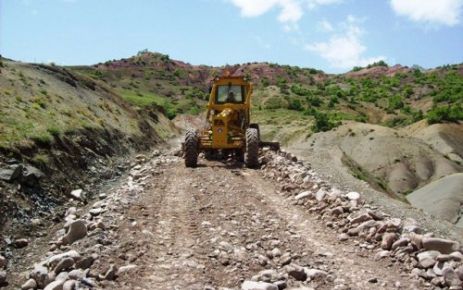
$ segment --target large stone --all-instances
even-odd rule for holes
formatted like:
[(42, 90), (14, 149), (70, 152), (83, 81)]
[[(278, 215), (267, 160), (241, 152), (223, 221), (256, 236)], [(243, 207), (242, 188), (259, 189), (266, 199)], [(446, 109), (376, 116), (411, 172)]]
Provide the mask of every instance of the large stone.
[(327, 194), (327, 193), (324, 189), (320, 189), (315, 193), (315, 197), (317, 201), (322, 201)]
[(394, 242), (392, 245), (391, 249), (394, 250), (400, 247), (404, 247), (407, 246), (410, 241), (411, 240), (407, 237), (401, 237), (401, 238)]
[(55, 266), (54, 271), (57, 274), (64, 270), (66, 270), (70, 268), (74, 265), (74, 259), (70, 257), (68, 257), (63, 259)]
[(86, 257), (76, 262), (76, 268), (82, 269), (86, 269), (90, 268), (93, 263), (98, 257), (97, 253), (96, 255), (95, 253), (94, 255)]
[(47, 285), (44, 289), (45, 290), (63, 290), (63, 287), (64, 281), (60, 280), (56, 280), (58, 281), (54, 281)]
[(45, 265), (49, 265), (51, 269), (52, 268), (55, 267), (60, 261), (67, 258), (71, 258), (74, 259), (74, 263), (75, 262), (79, 260), (81, 256), (80, 255), (77, 251), (73, 250), (70, 250), (70, 251), (59, 254), (52, 256), (40, 264)]
[(3, 181), (11, 182), (21, 177), (23, 169), (23, 166), (21, 165), (13, 165), (8, 168), (6, 168), (0, 169), (0, 180), (5, 180)]
[(241, 290), (278, 290), (278, 287), (270, 283), (262, 282), (248, 281), (244, 281), (241, 286)]
[(22, 175), (20, 179), (21, 184), (26, 185), (32, 187), (36, 186), (39, 184), (39, 180), (45, 176), (43, 172), (42, 172), (38, 169), (32, 166), (27, 165), (26, 167), (25, 165), (22, 171)]
[(2, 269), (6, 267), (7, 263), (6, 258), (0, 255), (0, 269)]
[(384, 234), (382, 238), (381, 247), (384, 250), (390, 250), (392, 247), (393, 243), (397, 240), (398, 236), (396, 233), (392, 233), (388, 232)]
[(435, 250), (440, 252), (444, 254), (449, 254), (453, 252), (458, 250), (460, 246), (458, 242), (450, 240), (440, 238), (428, 237), (424, 237), (422, 241), (423, 247), (424, 249), (429, 250)]
[(62, 239), (63, 244), (71, 244), (87, 235), (87, 228), (85, 222), (82, 220), (75, 220), (69, 224), (69, 228), (67, 233)]
[(440, 254), (438, 251), (427, 251), (417, 254), (417, 256), (419, 263), (418, 265), (422, 268), (426, 269), (434, 266), (435, 265), (437, 256)]
[(70, 196), (74, 198), (81, 201), (85, 199), (85, 194), (83, 190), (81, 189), (77, 189), (72, 191), (71, 190)]
[(305, 269), (305, 271), (307, 275), (308, 279), (312, 280), (325, 279), (325, 278), (328, 274), (328, 273), (322, 270), (316, 269)]
[(357, 192), (350, 192), (346, 194), (346, 197), (350, 200), (358, 200), (360, 198), (360, 194)]
[(367, 213), (363, 213), (351, 219), (351, 224), (355, 224), (360, 223), (367, 221), (372, 220), (372, 217)]
[(39, 265), (38, 265), (30, 272), (29, 276), (36, 281), (37, 285), (39, 288), (43, 288), (47, 285), (49, 281), (48, 270), (46, 267)]
[(294, 264), (291, 264), (285, 267), (287, 274), (292, 277), (298, 281), (303, 281), (307, 280), (307, 274), (304, 268), (298, 265)]
[(295, 196), (296, 201), (297, 200), (301, 199), (306, 198), (312, 195), (312, 193), (308, 191), (303, 191), (305, 192), (302, 192)]
[(22, 239), (18, 239), (14, 240), (13, 245), (14, 247), (18, 248), (22, 248), (26, 247), (29, 243), (29, 241), (25, 238), (20, 238)]
[(76, 280), (70, 280), (66, 281), (63, 285), (62, 290), (74, 290), (77, 282)]
[(21, 287), (22, 290), (26, 290), (35, 289), (37, 288), (37, 283), (34, 279), (30, 278), (32, 279), (27, 280)]
[(122, 266), (118, 268), (116, 275), (118, 277), (122, 275), (127, 274), (132, 271), (134, 271), (137, 267), (137, 265), (131, 264), (123, 266)]

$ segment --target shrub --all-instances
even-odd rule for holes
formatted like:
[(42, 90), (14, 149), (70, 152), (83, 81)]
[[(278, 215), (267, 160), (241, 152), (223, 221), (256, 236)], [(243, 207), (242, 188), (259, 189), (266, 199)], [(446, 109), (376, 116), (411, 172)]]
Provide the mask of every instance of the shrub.
[(459, 105), (447, 105), (449, 106), (444, 106), (436, 107), (432, 108), (427, 114), (427, 119), (429, 124), (440, 123), (444, 121), (455, 122), (461, 120), (463, 120), (463, 108)]
[(307, 97), (306, 99), (309, 104), (316, 107), (320, 107), (321, 106), (323, 102), (322, 99), (316, 96), (312, 97)]
[(303, 87), (299, 85), (292, 85), (290, 89), (294, 94), (301, 96), (310, 96), (311, 94), (310, 90)]
[(400, 95), (396, 95), (388, 98), (388, 110), (394, 110), (402, 108), (404, 105), (403, 99)]
[(317, 111), (314, 114), (315, 122), (313, 126), (312, 125), (312, 130), (315, 132), (321, 132), (328, 131), (335, 127), (336, 127), (336, 123), (331, 121), (326, 113), (325, 113)]
[(293, 99), (289, 101), (289, 104), (288, 109), (298, 111), (302, 111), (303, 109), (303, 107), (300, 100), (298, 99)]

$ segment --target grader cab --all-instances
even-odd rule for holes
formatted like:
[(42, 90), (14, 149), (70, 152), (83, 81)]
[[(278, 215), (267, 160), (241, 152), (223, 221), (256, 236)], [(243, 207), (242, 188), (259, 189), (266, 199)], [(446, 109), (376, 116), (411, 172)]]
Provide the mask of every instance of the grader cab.
[(205, 157), (208, 159), (220, 154), (222, 157), (233, 156), (240, 161), (244, 161), (247, 167), (254, 168), (258, 166), (259, 146), (269, 146), (274, 149), (279, 149), (279, 144), (274, 142), (261, 142), (260, 135), (259, 126), (250, 122), (250, 113), (252, 90), (252, 84), (241, 76), (234, 76), (226, 75), (221, 77), (216, 78), (213, 82), (207, 107), (207, 120), (208, 126), (203, 130), (187, 130), (183, 145), (185, 164), (188, 167), (196, 167), (199, 153), (204, 152)]

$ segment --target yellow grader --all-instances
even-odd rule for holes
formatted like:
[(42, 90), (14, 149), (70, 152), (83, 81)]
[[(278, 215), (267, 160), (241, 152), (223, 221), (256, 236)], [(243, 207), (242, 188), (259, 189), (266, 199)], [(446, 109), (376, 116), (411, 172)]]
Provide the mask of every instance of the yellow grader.
[(209, 101), (207, 108), (207, 127), (201, 131), (189, 129), (186, 133), (183, 148), (185, 163), (186, 167), (196, 167), (199, 153), (204, 152), (206, 159), (210, 159), (215, 156), (219, 155), (223, 157), (233, 156), (239, 161), (244, 162), (247, 167), (254, 168), (258, 166), (258, 156), (260, 147), (267, 146), (275, 150), (279, 150), (279, 143), (275, 142), (262, 142), (260, 139), (260, 133), (258, 124), (250, 123), (250, 113), (252, 90), (253, 90), (252, 83), (241, 76), (232, 76), (225, 74), (224, 76), (215, 78), (212, 84)]

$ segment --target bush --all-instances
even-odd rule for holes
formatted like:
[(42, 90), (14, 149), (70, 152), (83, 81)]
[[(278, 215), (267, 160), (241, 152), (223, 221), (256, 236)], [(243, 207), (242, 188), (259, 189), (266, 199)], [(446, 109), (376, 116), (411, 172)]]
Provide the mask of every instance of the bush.
[(400, 95), (396, 95), (388, 98), (388, 110), (394, 110), (402, 108), (404, 105), (403, 99)]
[(303, 107), (300, 100), (298, 99), (293, 99), (289, 101), (289, 104), (288, 109), (298, 111), (303, 111)]
[(328, 131), (335, 127), (336, 127), (336, 123), (331, 121), (326, 113), (315, 111), (313, 115), (315, 119), (315, 122), (313, 126), (312, 125), (312, 130), (315, 132), (323, 132)]
[(290, 89), (294, 94), (301, 96), (307, 96), (311, 95), (310, 90), (307, 89), (299, 85), (293, 84)]
[(306, 99), (308, 103), (312, 106), (319, 107), (321, 106), (323, 102), (321, 98), (314, 96), (316, 97), (307, 97)]
[(427, 119), (429, 124), (440, 123), (444, 121), (455, 122), (461, 120), (463, 120), (463, 108), (459, 105), (447, 105), (449, 106), (444, 106), (436, 107), (432, 108), (427, 114)]

